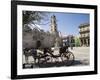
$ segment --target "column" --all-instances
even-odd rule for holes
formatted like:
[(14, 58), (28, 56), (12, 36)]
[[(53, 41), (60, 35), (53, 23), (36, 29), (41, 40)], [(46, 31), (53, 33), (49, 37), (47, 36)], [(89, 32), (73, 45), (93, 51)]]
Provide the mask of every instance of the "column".
[(88, 39), (88, 46), (90, 46), (90, 39)]
[(83, 42), (82, 46), (84, 46), (84, 40), (83, 38)]
[(88, 46), (88, 39), (86, 39), (86, 46)]
[(83, 44), (83, 42), (81, 38), (81, 47)]

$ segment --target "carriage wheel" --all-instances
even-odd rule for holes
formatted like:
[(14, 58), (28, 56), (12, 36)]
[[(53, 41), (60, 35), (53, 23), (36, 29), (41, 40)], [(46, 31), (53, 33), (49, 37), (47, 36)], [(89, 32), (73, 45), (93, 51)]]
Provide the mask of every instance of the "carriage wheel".
[(39, 67), (43, 66), (47, 67), (45, 66), (48, 65), (48, 64), (53, 62), (51, 61), (53, 61), (51, 56), (48, 55), (48, 56), (41, 58), (38, 59), (38, 61)]
[(74, 61), (75, 58), (73, 53), (71, 52), (66, 52), (68, 53), (63, 53), (61, 56), (61, 58), (64, 64), (68, 66), (72, 65)]
[(38, 64), (42, 64), (45, 63), (45, 58), (39, 58), (38, 60)]
[(45, 57), (46, 64), (47, 63), (52, 63), (53, 59), (52, 56), (49, 55)]
[(39, 65), (40, 64), (52, 63), (52, 61), (53, 61), (51, 56), (48, 55), (48, 56), (41, 58), (40, 57), (38, 63), (39, 61)]

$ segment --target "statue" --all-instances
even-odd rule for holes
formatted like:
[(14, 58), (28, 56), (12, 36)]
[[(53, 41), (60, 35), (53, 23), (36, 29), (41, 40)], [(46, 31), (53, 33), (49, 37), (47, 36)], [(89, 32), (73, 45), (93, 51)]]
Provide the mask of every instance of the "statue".
[(59, 47), (59, 38), (56, 38), (55, 41), (55, 47)]

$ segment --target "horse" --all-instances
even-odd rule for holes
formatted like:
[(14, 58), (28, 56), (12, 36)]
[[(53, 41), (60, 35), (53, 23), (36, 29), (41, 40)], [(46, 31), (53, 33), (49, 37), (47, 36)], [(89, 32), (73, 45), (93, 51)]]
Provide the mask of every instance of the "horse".
[(24, 51), (23, 52), (25, 56), (25, 59), (26, 63), (30, 63), (28, 61), (28, 57), (31, 56), (33, 57), (34, 61), (35, 64), (36, 62), (37, 54), (37, 50), (34, 48), (26, 48), (22, 50)]

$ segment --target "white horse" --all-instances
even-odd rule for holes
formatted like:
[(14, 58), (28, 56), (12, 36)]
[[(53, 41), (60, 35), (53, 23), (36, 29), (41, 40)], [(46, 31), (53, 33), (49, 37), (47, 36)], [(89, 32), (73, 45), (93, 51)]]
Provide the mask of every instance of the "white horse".
[(30, 48), (32, 49), (26, 48), (23, 50), (24, 56), (25, 54), (25, 59), (26, 63), (30, 63), (27, 61), (29, 60), (29, 56), (32, 56), (34, 60), (34, 63), (36, 63), (36, 61), (42, 54), (43, 56), (43, 51), (38, 50), (33, 48), (34, 49)]

